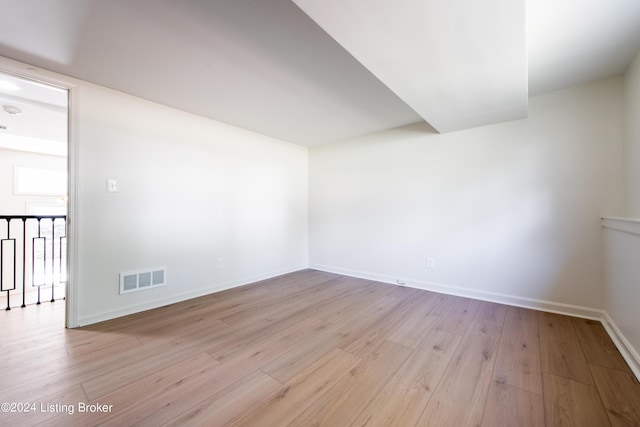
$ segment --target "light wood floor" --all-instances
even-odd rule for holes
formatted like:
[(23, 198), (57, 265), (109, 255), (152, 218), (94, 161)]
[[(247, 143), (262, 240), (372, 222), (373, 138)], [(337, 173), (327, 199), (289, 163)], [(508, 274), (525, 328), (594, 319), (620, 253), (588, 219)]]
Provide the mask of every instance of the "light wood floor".
[[(119, 426), (133, 425), (346, 426), (609, 426), (640, 426), (640, 386), (598, 322), (579, 319), (307, 270), (197, 299), (79, 329), (63, 329), (63, 301), (0, 313), (2, 338), (0, 350), (0, 402), (35, 405), (29, 413), (0, 413), (0, 425), (85, 426), (99, 424)], [(81, 412), (83, 404), (101, 405), (90, 408), (107, 410), (103, 413)]]

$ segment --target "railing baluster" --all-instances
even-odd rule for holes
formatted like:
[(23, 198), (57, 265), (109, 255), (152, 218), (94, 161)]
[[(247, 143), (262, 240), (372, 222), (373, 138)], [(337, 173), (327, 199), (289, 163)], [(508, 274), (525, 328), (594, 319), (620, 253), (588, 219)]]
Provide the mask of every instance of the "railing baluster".
[[(52, 257), (51, 264), (51, 298), (50, 302), (55, 302), (54, 294), (55, 276), (55, 259), (54, 261), (55, 255), (55, 218), (52, 218), (51, 221), (52, 232), (51, 241), (52, 248), (51, 257)], [(45, 260), (46, 263), (46, 257)]]
[[(37, 237), (31, 237), (31, 281), (32, 287), (37, 287), (37, 304), (41, 304), (41, 288), (48, 284), (47, 280), (50, 273), (51, 279), (51, 302), (55, 302), (55, 291), (56, 285), (66, 284), (66, 262), (64, 264), (66, 235), (66, 215), (0, 215), (0, 220), (4, 219), (6, 223), (6, 236), (0, 236), (0, 291), (6, 292), (7, 311), (11, 309), (11, 291), (19, 292), (18, 283), (18, 259), (19, 255), (17, 242), (20, 238), (19, 226), (14, 226), (12, 235), (12, 219), (20, 219), (22, 224), (22, 266), (21, 270), (22, 278), (22, 307), (27, 307), (27, 297), (26, 276), (28, 271), (27, 244), (27, 234)], [(37, 233), (26, 233), (30, 218), (37, 221)], [(57, 220), (62, 220), (61, 230), (56, 231)], [(45, 229), (50, 224), (42, 219), (50, 220), (51, 232)], [(49, 249), (51, 259), (47, 258)], [(51, 237), (51, 249), (48, 241)], [(59, 243), (59, 250), (54, 246)], [(59, 259), (54, 258), (58, 255)]]
[(22, 308), (26, 307), (26, 259), (27, 261), (26, 254), (27, 249), (26, 240), (26, 226), (27, 218), (22, 217), (23, 233), (23, 253), (22, 276)]
[[(11, 310), (10, 299), (10, 291), (15, 290), (17, 281), (16, 280), (17, 261), (16, 260), (16, 239), (11, 237), (11, 229), (10, 224), (11, 218), (5, 218), (7, 222), (7, 234), (6, 238), (0, 240), (0, 290), (7, 292), (7, 305), (6, 310)], [(6, 258), (10, 258), (5, 252), (6, 247), (10, 248), (11, 258), (13, 261), (11, 268), (10, 282), (12, 282), (11, 286), (4, 287), (8, 275), (7, 271)], [(9, 245), (5, 244), (9, 241)]]
[[(36, 240), (42, 239), (41, 234), (41, 217), (36, 218), (38, 223), (38, 227), (37, 238), (32, 238), (32, 287), (37, 285), (37, 305), (41, 305), (40, 293), (41, 289), (40, 284), (36, 284), (35, 266), (36, 264), (35, 254), (36, 246)], [(44, 258), (46, 261), (46, 240), (43, 245)], [(46, 274), (46, 263), (43, 267), (43, 278)]]
[[(6, 272), (5, 269), (5, 252), (4, 254), (5, 241), (10, 241), (10, 218), (6, 218), (7, 224), (7, 238), (0, 240), (0, 289), (4, 291), (4, 281)], [(10, 310), (10, 291), (15, 289), (15, 267), (13, 272), (14, 281), (14, 285), (13, 289), (8, 288), (6, 289), (7, 295), (7, 305), (6, 310)], [(14, 254), (15, 256), (15, 249)]]
[[(4, 238), (0, 242), (0, 290), (4, 291), (4, 274), (5, 276), (4, 267)], [(9, 290), (7, 290), (7, 305), (6, 310), (10, 310), (10, 299)], [(9, 227), (10, 219), (6, 219), (7, 223), (7, 238), (9, 238)]]

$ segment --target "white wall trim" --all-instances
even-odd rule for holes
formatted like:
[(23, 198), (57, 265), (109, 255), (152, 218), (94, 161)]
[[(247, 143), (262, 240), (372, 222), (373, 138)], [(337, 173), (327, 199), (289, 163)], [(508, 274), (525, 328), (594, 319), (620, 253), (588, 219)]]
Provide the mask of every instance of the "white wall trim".
[(606, 228), (627, 233), (636, 235), (640, 235), (640, 218), (614, 217), (602, 217), (602, 226)]
[[(485, 301), (538, 310), (594, 320), (601, 320), (604, 312), (600, 309), (571, 305), (562, 303), (540, 300), (517, 296), (485, 291), (465, 288), (438, 283), (402, 278), (406, 286), (440, 293), (464, 297)], [(339, 274), (387, 283), (397, 285), (398, 278), (394, 277), (358, 271), (337, 267), (323, 265), (313, 264), (308, 268)]]
[(602, 320), (601, 321), (605, 329), (618, 349), (625, 360), (628, 364), (638, 380), (640, 382), (640, 356), (638, 353), (624, 336), (621, 331), (606, 311), (604, 311)]
[(68, 85), (68, 150), (67, 154), (68, 168), (68, 193), (67, 216), (67, 274), (65, 326), (70, 329), (79, 326), (77, 315), (78, 311), (77, 306), (78, 270), (79, 266), (77, 244), (78, 228), (78, 169), (79, 145), (79, 87)]
[(224, 282), (207, 287), (192, 291), (153, 300), (140, 304), (126, 306), (115, 310), (106, 311), (88, 316), (78, 318), (78, 326), (83, 326), (124, 316), (172, 304), (238, 287), (290, 273), (307, 269), (306, 265), (302, 265), (284, 269), (261, 275), (254, 276), (228, 282)]

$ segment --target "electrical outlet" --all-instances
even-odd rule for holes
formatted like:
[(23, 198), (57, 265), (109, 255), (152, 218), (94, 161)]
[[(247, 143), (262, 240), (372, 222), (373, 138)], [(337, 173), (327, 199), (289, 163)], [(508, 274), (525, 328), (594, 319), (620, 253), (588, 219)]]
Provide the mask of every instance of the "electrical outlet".
[(431, 257), (427, 257), (426, 260), (426, 268), (430, 269), (434, 269), (435, 267), (435, 258)]
[(216, 268), (219, 269), (223, 269), (224, 267), (224, 262), (223, 258), (217, 258)]
[(398, 285), (404, 286), (406, 285), (405, 281), (401, 279), (397, 279), (397, 281), (396, 281)]

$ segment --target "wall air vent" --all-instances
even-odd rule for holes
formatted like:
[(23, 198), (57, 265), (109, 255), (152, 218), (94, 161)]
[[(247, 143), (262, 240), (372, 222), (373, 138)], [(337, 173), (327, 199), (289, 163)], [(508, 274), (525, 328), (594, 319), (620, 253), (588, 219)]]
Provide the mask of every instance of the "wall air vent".
[(159, 267), (155, 268), (144, 269), (120, 273), (119, 278), (120, 290), (120, 294), (155, 288), (157, 287), (166, 285), (166, 267)]

